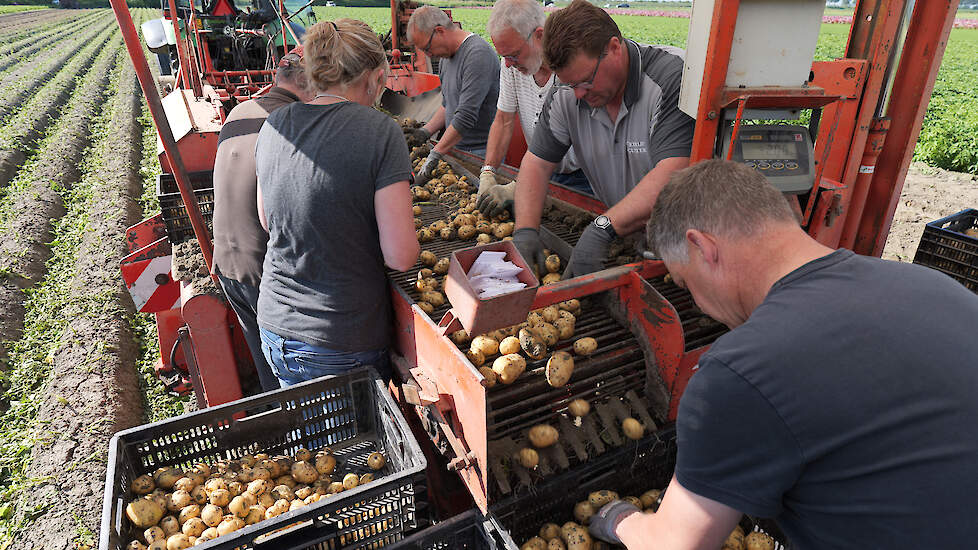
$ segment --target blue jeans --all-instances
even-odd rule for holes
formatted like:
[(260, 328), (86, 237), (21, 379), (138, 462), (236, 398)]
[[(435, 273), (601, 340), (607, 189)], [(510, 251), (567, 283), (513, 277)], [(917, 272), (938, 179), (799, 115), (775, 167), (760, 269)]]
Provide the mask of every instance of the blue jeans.
[(583, 171), (579, 169), (569, 173), (554, 173), (551, 178), (558, 183), (573, 190), (590, 196), (594, 195), (593, 190)]
[(264, 328), (259, 327), (262, 351), (273, 372), (279, 380), (282, 388), (325, 376), (343, 374), (362, 366), (372, 366), (385, 381), (391, 378), (391, 369), (388, 351), (384, 350), (357, 352), (349, 352), (333, 350), (282, 337)]

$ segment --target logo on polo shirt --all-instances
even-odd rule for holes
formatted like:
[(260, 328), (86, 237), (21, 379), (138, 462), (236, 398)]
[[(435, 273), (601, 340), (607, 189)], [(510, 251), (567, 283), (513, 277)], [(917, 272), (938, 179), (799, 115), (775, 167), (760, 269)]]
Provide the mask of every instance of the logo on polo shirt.
[(636, 153), (647, 153), (647, 141), (626, 141), (627, 153), (631, 154)]

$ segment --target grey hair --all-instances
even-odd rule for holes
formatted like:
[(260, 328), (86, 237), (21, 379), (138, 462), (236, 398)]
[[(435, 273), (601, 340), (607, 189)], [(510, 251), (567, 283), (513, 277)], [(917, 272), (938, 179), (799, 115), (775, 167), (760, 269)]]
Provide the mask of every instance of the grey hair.
[(742, 164), (723, 160), (705, 160), (673, 174), (657, 198), (647, 228), (648, 246), (666, 261), (684, 263), (688, 261), (686, 234), (689, 229), (696, 229), (705, 233), (735, 237), (749, 237), (757, 234), (773, 223), (788, 223), (797, 224), (797, 220), (784, 196), (758, 172)]
[(546, 17), (541, 3), (535, 0), (498, 0), (494, 5), (486, 26), (487, 34), (491, 37), (509, 28), (521, 36), (525, 37), (535, 30), (545, 24)]
[(407, 28), (409, 33), (412, 28), (418, 32), (425, 33), (429, 33), (439, 26), (449, 28), (452, 24), (449, 16), (442, 10), (434, 6), (426, 5), (415, 10), (410, 17)]
[(283, 57), (286, 62), (280, 64), (275, 73), (275, 78), (276, 82), (280, 82), (284, 81), (292, 84), (302, 89), (308, 88), (308, 82), (306, 77), (304, 64), (299, 56), (293, 53), (290, 53)]

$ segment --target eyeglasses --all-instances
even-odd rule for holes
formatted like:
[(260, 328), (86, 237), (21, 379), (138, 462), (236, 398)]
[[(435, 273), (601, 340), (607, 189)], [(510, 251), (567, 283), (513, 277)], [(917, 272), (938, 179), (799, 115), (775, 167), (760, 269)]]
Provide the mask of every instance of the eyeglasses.
[(530, 38), (536, 31), (535, 27), (524, 39), (524, 44), (520, 48), (515, 55), (506, 55), (502, 56), (503, 59), (514, 63), (518, 62), (518, 60), (524, 49), (529, 43)]
[(432, 30), (427, 44), (420, 49), (426, 53), (430, 53), (430, 47), (432, 43), (434, 35), (437, 29), (443, 25), (436, 25)]
[(604, 51), (597, 59), (597, 62), (593, 71), (591, 74), (589, 79), (575, 84), (570, 84), (562, 83), (560, 86), (565, 88), (591, 90), (594, 86), (594, 81), (602, 60), (606, 55), (608, 51)]

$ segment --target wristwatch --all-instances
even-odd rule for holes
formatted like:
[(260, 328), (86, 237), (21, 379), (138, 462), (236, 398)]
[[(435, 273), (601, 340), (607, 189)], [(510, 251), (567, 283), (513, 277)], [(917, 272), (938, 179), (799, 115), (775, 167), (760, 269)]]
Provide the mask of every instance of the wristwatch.
[(599, 229), (603, 231), (612, 239), (617, 238), (617, 234), (613, 226), (612, 226), (610, 218), (604, 215), (599, 215), (594, 219), (593, 224)]
[(480, 172), (489, 171), (490, 171), (495, 174), (497, 173), (497, 168), (487, 164), (486, 164), (481, 167)]

